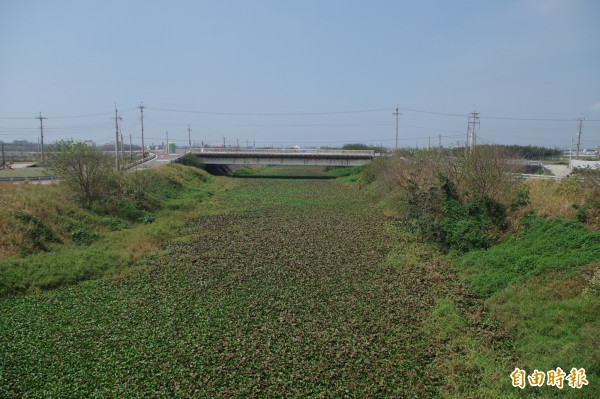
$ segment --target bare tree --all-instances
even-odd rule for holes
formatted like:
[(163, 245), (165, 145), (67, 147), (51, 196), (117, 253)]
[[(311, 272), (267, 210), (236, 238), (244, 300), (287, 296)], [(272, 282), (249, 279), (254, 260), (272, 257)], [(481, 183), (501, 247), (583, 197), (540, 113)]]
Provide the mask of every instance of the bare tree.
[(74, 142), (62, 141), (53, 145), (50, 154), (49, 161), (49, 167), (50, 171), (61, 178), (62, 182), (68, 186), (77, 196), (84, 207), (88, 208), (105, 194), (107, 193), (110, 179), (113, 173), (112, 159), (97, 149), (80, 142)]

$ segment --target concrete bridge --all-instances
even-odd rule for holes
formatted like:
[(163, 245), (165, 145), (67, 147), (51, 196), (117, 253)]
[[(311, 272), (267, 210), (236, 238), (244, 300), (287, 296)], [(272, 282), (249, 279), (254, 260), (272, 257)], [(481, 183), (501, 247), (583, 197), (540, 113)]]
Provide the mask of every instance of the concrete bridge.
[(319, 150), (297, 149), (266, 149), (244, 148), (192, 148), (191, 152), (200, 158), (206, 165), (278, 165), (301, 166), (307, 165), (314, 166), (358, 166), (370, 163), (378, 154), (371, 150)]

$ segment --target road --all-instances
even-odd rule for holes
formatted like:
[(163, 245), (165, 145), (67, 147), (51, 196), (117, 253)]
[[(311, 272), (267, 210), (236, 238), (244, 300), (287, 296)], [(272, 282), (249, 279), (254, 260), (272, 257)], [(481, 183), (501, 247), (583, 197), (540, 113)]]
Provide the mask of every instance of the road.
[(548, 169), (553, 175), (558, 177), (559, 179), (562, 178), (566, 177), (571, 173), (571, 169), (566, 165), (556, 165), (544, 164), (544, 168)]
[(131, 170), (151, 169), (158, 167), (167, 163), (170, 163), (179, 158), (185, 154), (172, 153), (174, 154), (157, 154), (156, 158), (138, 165), (130, 169)]

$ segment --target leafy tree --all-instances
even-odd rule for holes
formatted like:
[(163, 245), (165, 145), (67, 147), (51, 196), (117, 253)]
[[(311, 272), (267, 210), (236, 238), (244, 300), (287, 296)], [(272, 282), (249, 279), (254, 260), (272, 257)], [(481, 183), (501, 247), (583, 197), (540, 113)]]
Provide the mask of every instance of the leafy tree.
[(107, 194), (113, 171), (114, 166), (111, 158), (92, 146), (89, 146), (81, 142), (60, 141), (54, 144), (51, 148), (49, 159), (50, 171), (61, 178), (62, 182), (66, 184), (76, 195), (84, 207), (90, 208), (94, 202), (100, 199)]
[(373, 150), (377, 153), (384, 153), (388, 150), (384, 148), (379, 146), (373, 146), (360, 143), (351, 143), (343, 145), (342, 149), (345, 150)]

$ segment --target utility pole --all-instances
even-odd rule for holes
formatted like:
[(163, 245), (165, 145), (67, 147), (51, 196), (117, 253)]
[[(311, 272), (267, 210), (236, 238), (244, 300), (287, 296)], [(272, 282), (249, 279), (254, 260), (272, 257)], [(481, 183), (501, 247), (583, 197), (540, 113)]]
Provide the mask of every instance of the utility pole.
[(226, 144), (226, 138), (227, 137), (223, 136), (223, 148), (225, 148)]
[(168, 132), (167, 130), (166, 133), (166, 139), (165, 154), (168, 154), (169, 152), (168, 143), (169, 145)]
[(470, 147), (471, 151), (476, 145), (476, 127), (479, 123), (479, 112), (473, 112), (469, 114), (467, 133), (467, 139), (465, 147), (468, 153)]
[(119, 125), (118, 123), (121, 118), (119, 117), (117, 108), (115, 102), (115, 118), (114, 116), (116, 133), (115, 146), (115, 165), (117, 172), (119, 169), (119, 151), (118, 147), (119, 141)]
[(237, 145), (237, 149), (239, 149), (239, 139), (240, 138), (236, 139)]
[(438, 139), (438, 147), (441, 151), (442, 145), (442, 136), (443, 135), (439, 134)]
[(6, 168), (5, 167), (5, 157), (4, 146), (4, 142), (2, 142), (4, 141), (0, 142), (1, 144), (2, 160), (2, 169)]
[(569, 169), (572, 169), (572, 163), (573, 147), (573, 143), (574, 139), (572, 136), (571, 140), (571, 144), (569, 156)]
[(130, 162), (133, 162), (133, 158), (132, 145), (132, 136), (131, 132), (129, 136), (130, 140)]
[(577, 160), (579, 160), (580, 150), (580, 144), (582, 131), (584, 118), (583, 115), (579, 118), (579, 129), (577, 137), (576, 157)]
[(45, 160), (44, 151), (44, 147), (43, 124), (43, 120), (48, 118), (42, 116), (41, 112), (40, 112), (38, 117), (35, 118), (40, 120), (40, 140), (41, 138), (40, 144), (41, 156), (41, 160), (42, 164)]
[(124, 142), (122, 129), (120, 129), (120, 145), (121, 159), (124, 163)]
[(395, 150), (397, 156), (398, 154), (398, 133), (399, 121), (399, 117), (400, 115), (398, 106), (397, 106), (394, 113), (392, 114), (396, 117), (395, 144)]
[(142, 159), (145, 158), (145, 154), (144, 135), (144, 126), (143, 121), (144, 123), (143, 112), (144, 108), (143, 101), (138, 108), (140, 109), (141, 115), (141, 131), (142, 151)]
[(190, 153), (192, 150), (191, 133), (191, 129), (189, 124), (188, 127), (188, 134), (189, 148)]

